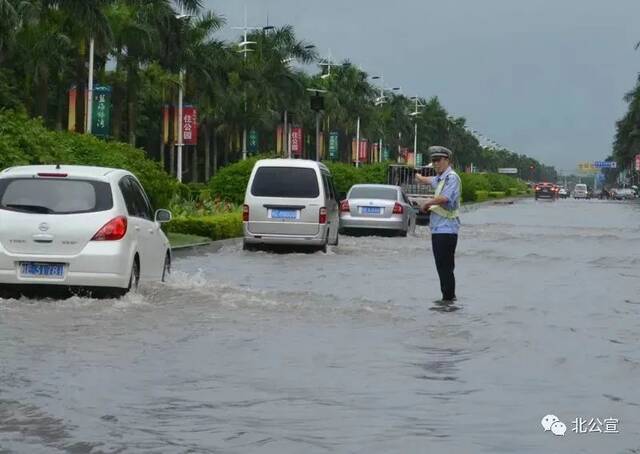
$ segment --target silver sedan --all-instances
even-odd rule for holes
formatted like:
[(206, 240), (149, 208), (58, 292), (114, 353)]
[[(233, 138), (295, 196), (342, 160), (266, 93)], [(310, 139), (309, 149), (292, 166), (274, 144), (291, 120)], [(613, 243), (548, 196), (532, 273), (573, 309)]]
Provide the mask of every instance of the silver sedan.
[(405, 236), (410, 232), (415, 231), (416, 219), (416, 210), (399, 186), (372, 184), (359, 184), (353, 186), (348, 193), (346, 199), (340, 203), (340, 227), (342, 231), (357, 230), (378, 230), (393, 231)]

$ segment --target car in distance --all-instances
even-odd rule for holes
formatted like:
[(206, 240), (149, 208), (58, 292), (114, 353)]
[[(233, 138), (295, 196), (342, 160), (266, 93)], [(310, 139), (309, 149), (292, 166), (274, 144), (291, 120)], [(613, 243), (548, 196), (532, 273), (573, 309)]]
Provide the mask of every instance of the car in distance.
[(634, 190), (629, 188), (614, 188), (612, 191), (612, 197), (616, 200), (629, 200), (633, 199), (637, 196), (636, 195)]
[(569, 193), (565, 187), (560, 187), (559, 191), (558, 189), (558, 194), (559, 198), (564, 199), (568, 198), (569, 197)]
[(330, 172), (324, 164), (315, 161), (296, 159), (264, 159), (258, 161), (253, 168), (246, 191), (243, 209), (243, 250), (250, 250), (262, 245), (299, 245), (316, 247), (326, 252), (328, 245), (339, 245), (339, 224), (338, 195)]
[(534, 189), (535, 193), (535, 198), (536, 200), (544, 198), (545, 199), (549, 199), (554, 200), (557, 196), (557, 192), (554, 184), (546, 182), (542, 182), (535, 185)]
[(586, 184), (576, 184), (573, 191), (573, 198), (576, 199), (582, 198), (587, 200), (588, 194), (587, 188)]
[(24, 166), (5, 169), (0, 174), (0, 289), (5, 297), (40, 291), (87, 291), (93, 296), (120, 296), (137, 287), (139, 281), (152, 280), (164, 280), (170, 270), (171, 258), (169, 241), (159, 226), (171, 219), (171, 213), (165, 210), (153, 212), (148, 198), (140, 183), (133, 174), (124, 170), (97, 167), (52, 165), (48, 166)]
[(340, 203), (340, 225), (341, 231), (346, 232), (360, 230), (373, 230), (394, 232), (404, 236), (415, 230), (416, 222), (416, 212), (411, 202), (400, 186), (377, 184), (356, 184), (350, 189), (345, 200)]

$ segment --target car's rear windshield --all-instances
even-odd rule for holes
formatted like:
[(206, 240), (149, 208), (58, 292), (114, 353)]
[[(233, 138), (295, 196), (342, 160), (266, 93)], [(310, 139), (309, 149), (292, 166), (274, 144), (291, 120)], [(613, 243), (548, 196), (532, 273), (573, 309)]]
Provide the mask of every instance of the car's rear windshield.
[(398, 196), (398, 192), (396, 188), (374, 187), (353, 187), (349, 195), (349, 198), (354, 199), (371, 199), (396, 200)]
[(255, 175), (251, 189), (252, 195), (260, 197), (293, 198), (317, 198), (319, 194), (318, 176), (315, 170), (310, 168), (284, 167), (265, 167), (258, 168)]
[(587, 189), (586, 185), (576, 184), (575, 189), (580, 190), (585, 190)]
[(32, 213), (47, 214), (59, 214), (59, 215), (105, 211), (113, 207), (112, 193), (109, 183), (76, 179), (44, 178), (16, 178), (14, 179), (0, 179), (0, 209)]

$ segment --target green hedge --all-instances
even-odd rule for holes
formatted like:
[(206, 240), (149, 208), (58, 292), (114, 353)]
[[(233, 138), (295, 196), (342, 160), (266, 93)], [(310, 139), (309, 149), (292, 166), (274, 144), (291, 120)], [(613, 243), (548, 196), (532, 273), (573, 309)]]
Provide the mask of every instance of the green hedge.
[(323, 162), (328, 168), (333, 176), (336, 187), (339, 192), (347, 193), (352, 186), (356, 184), (386, 184), (387, 180), (387, 174), (388, 164), (386, 163), (363, 165), (357, 168), (349, 164), (344, 163), (330, 162)]
[(89, 135), (52, 131), (46, 128), (40, 120), (28, 119), (26, 115), (9, 111), (0, 110), (0, 169), (18, 165), (48, 164), (87, 165), (127, 169), (139, 178), (155, 207), (167, 207), (173, 194), (188, 192), (187, 188), (179, 184), (165, 172), (161, 168), (159, 164), (147, 158), (143, 151), (122, 143), (105, 141)]
[(237, 204), (242, 204), (244, 200), (245, 192), (254, 166), (257, 161), (266, 157), (263, 156), (259, 157), (253, 157), (226, 166), (219, 170), (215, 176), (211, 180), (209, 186), (213, 196), (225, 201)]
[(511, 176), (498, 174), (475, 174), (461, 173), (460, 175), (462, 182), (462, 199), (468, 202), (477, 201), (482, 201), (477, 198), (477, 193), (484, 194), (486, 192), (488, 198), (490, 193), (495, 192), (503, 193), (505, 195), (518, 195), (521, 191), (525, 191), (527, 187), (525, 183)]
[(473, 201), (480, 202), (485, 201), (489, 199), (489, 191), (481, 190), (477, 191), (475, 191)]
[(237, 212), (209, 216), (176, 218), (164, 226), (167, 232), (190, 234), (210, 238), (212, 241), (238, 237), (242, 236), (243, 230), (242, 214)]
[(507, 194), (506, 192), (502, 191), (493, 191), (489, 192), (489, 198), (502, 198), (506, 196)]

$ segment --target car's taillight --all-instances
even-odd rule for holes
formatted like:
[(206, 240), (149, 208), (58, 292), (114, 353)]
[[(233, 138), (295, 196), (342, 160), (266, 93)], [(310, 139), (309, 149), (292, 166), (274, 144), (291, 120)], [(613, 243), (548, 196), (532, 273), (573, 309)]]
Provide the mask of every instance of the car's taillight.
[(400, 203), (396, 202), (393, 209), (393, 214), (403, 214), (404, 211), (402, 206)]
[(106, 224), (93, 236), (92, 241), (112, 241), (121, 240), (125, 235), (127, 231), (127, 224), (128, 226), (127, 218), (123, 216), (120, 216), (113, 219)]
[(243, 222), (248, 222), (249, 220), (249, 215), (250, 213), (249, 206), (245, 204), (243, 207)]
[(319, 211), (319, 223), (322, 224), (326, 224), (327, 222), (327, 210), (325, 207), (321, 207)]
[(350, 206), (348, 200), (343, 200), (340, 204), (340, 212), (350, 212)]
[(537, 191), (541, 190), (540, 189), (540, 186), (536, 186), (535, 189)]

